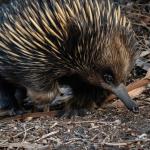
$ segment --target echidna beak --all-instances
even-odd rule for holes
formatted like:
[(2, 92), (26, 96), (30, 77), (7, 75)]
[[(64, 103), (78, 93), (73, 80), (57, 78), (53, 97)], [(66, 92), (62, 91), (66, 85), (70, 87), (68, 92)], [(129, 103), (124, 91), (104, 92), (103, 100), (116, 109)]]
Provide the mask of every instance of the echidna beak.
[(132, 100), (128, 94), (126, 87), (122, 84), (121, 84), (118, 86), (113, 88), (112, 90), (117, 97), (122, 101), (129, 110), (135, 113), (138, 113), (139, 112), (139, 108), (136, 102)]

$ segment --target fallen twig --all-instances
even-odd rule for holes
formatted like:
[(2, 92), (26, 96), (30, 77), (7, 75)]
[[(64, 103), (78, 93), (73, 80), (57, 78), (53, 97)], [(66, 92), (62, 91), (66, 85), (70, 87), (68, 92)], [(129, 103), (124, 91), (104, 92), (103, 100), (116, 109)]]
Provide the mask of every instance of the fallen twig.
[(42, 137), (36, 140), (35, 142), (39, 142), (39, 141), (44, 139), (48, 137), (58, 133), (59, 131), (60, 130), (55, 130), (57, 131), (54, 131), (42, 136)]
[(17, 121), (22, 120), (22, 121), (26, 120), (26, 119), (31, 117), (33, 119), (34, 118), (38, 118), (44, 116), (48, 116), (53, 117), (58, 113), (55, 111), (52, 111), (48, 112), (43, 112), (29, 113), (25, 114), (12, 117), (4, 118), (0, 120), (0, 123), (8, 121), (15, 120)]
[(103, 145), (112, 146), (126, 146), (130, 145), (134, 143), (143, 142), (150, 142), (150, 139), (145, 139), (143, 140), (134, 140), (128, 141), (117, 143), (103, 143)]
[(32, 149), (35, 150), (33, 149), (43, 150), (50, 149), (50, 147), (48, 145), (44, 146), (40, 144), (33, 144), (25, 142), (23, 143), (8, 143), (2, 144), (0, 145), (0, 149), (9, 148), (7, 149), (18, 148), (28, 149)]

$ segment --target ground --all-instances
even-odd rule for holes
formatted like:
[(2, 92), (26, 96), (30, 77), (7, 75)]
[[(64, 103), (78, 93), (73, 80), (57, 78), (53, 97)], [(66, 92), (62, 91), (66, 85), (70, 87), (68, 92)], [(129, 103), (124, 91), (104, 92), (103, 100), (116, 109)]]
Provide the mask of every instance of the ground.
[[(45, 116), (47, 115), (33, 117), (32, 115), (22, 119), (10, 118), (5, 118), (0, 120), (0, 149), (41, 149), (78, 150), (78, 149), (93, 150), (99, 149), (106, 150), (149, 150), (150, 148), (150, 85), (144, 87), (143, 92), (137, 95), (137, 90), (135, 90), (133, 98), (135, 99), (140, 107), (140, 113), (134, 114), (123, 107), (117, 102), (112, 102), (108, 103), (98, 110), (96, 110), (91, 114), (84, 117), (76, 117), (72, 119), (61, 118), (57, 118), (52, 116)], [(116, 0), (116, 2), (120, 2), (122, 10), (131, 20), (135, 31), (141, 43), (140, 49), (142, 50), (141, 58), (137, 61), (136, 66), (129, 78), (129, 83), (144, 78), (150, 67), (150, 2), (146, 1), (134, 0), (135, 1), (127, 0)]]
[(85, 117), (77, 117), (73, 119), (61, 119), (50, 117), (42, 117), (34, 119), (27, 118), (26, 120), (22, 121), (7, 121), (0, 123), (0, 147), (23, 147), (29, 149), (59, 149), (74, 150), (83, 149), (94, 150), (98, 149), (111, 150), (126, 150), (130, 149), (135, 150), (139, 149), (142, 150), (150, 150), (150, 110), (149, 112), (150, 104), (150, 98), (143, 93), (138, 100), (140, 107), (140, 114), (134, 114), (130, 112), (125, 108), (121, 109), (117, 109), (113, 107), (109, 106), (106, 107), (97, 111), (92, 114)]

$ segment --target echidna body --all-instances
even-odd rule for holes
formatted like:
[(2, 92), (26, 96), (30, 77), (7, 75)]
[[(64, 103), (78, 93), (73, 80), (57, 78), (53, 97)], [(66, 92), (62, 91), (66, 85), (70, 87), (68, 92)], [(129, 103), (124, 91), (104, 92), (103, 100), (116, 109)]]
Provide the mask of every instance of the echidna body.
[(59, 85), (69, 85), (72, 89), (74, 96), (70, 101), (67, 108), (72, 111), (79, 110), (92, 106), (94, 101), (100, 103), (104, 100), (105, 95), (107, 91), (115, 93), (126, 105), (130, 110), (137, 111), (137, 106), (129, 97), (123, 85), (128, 75), (131, 70), (138, 52), (137, 49), (137, 44), (134, 33), (127, 18), (121, 15), (119, 7), (115, 7), (110, 1), (98, 0), (27, 0), (23, 1), (16, 0), (19, 4), (17, 8), (16, 4), (11, 6), (11, 14), (9, 9), (3, 10), (4, 20), (0, 27), (0, 72), (1, 78), (15, 84), (20, 85), (26, 88), (30, 96), (32, 96), (39, 101), (45, 101), (53, 98), (58, 94)]

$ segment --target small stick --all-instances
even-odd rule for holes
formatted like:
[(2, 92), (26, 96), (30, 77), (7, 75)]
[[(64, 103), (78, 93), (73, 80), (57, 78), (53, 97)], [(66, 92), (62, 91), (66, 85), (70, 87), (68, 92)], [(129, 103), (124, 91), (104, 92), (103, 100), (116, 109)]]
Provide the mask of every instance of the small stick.
[(42, 136), (42, 137), (36, 140), (35, 142), (39, 142), (39, 141), (44, 139), (48, 137), (58, 133), (59, 131), (60, 130), (55, 130), (57, 131), (54, 131)]
[(0, 123), (13, 120), (15, 121), (24, 120), (28, 118), (29, 117), (35, 118), (39, 118), (43, 116), (48, 116), (53, 117), (58, 113), (55, 111), (52, 111), (48, 112), (41, 112), (29, 113), (25, 114), (12, 117), (5, 118), (0, 120)]
[(119, 143), (112, 143), (106, 142), (108, 143), (103, 143), (103, 145), (112, 146), (126, 146), (130, 145), (134, 143), (143, 142), (149, 142), (150, 140), (150, 139), (147, 139), (143, 140), (133, 140), (129, 141), (131, 140)]
[(0, 145), (0, 149), (9, 148), (7, 149), (11, 148), (9, 149), (16, 148), (31, 149), (42, 149), (40, 150), (44, 149), (42, 150), (47, 149), (51, 148), (47, 145), (44, 146), (40, 144), (35, 144), (27, 143), (23, 142), (25, 143), (8, 143)]

